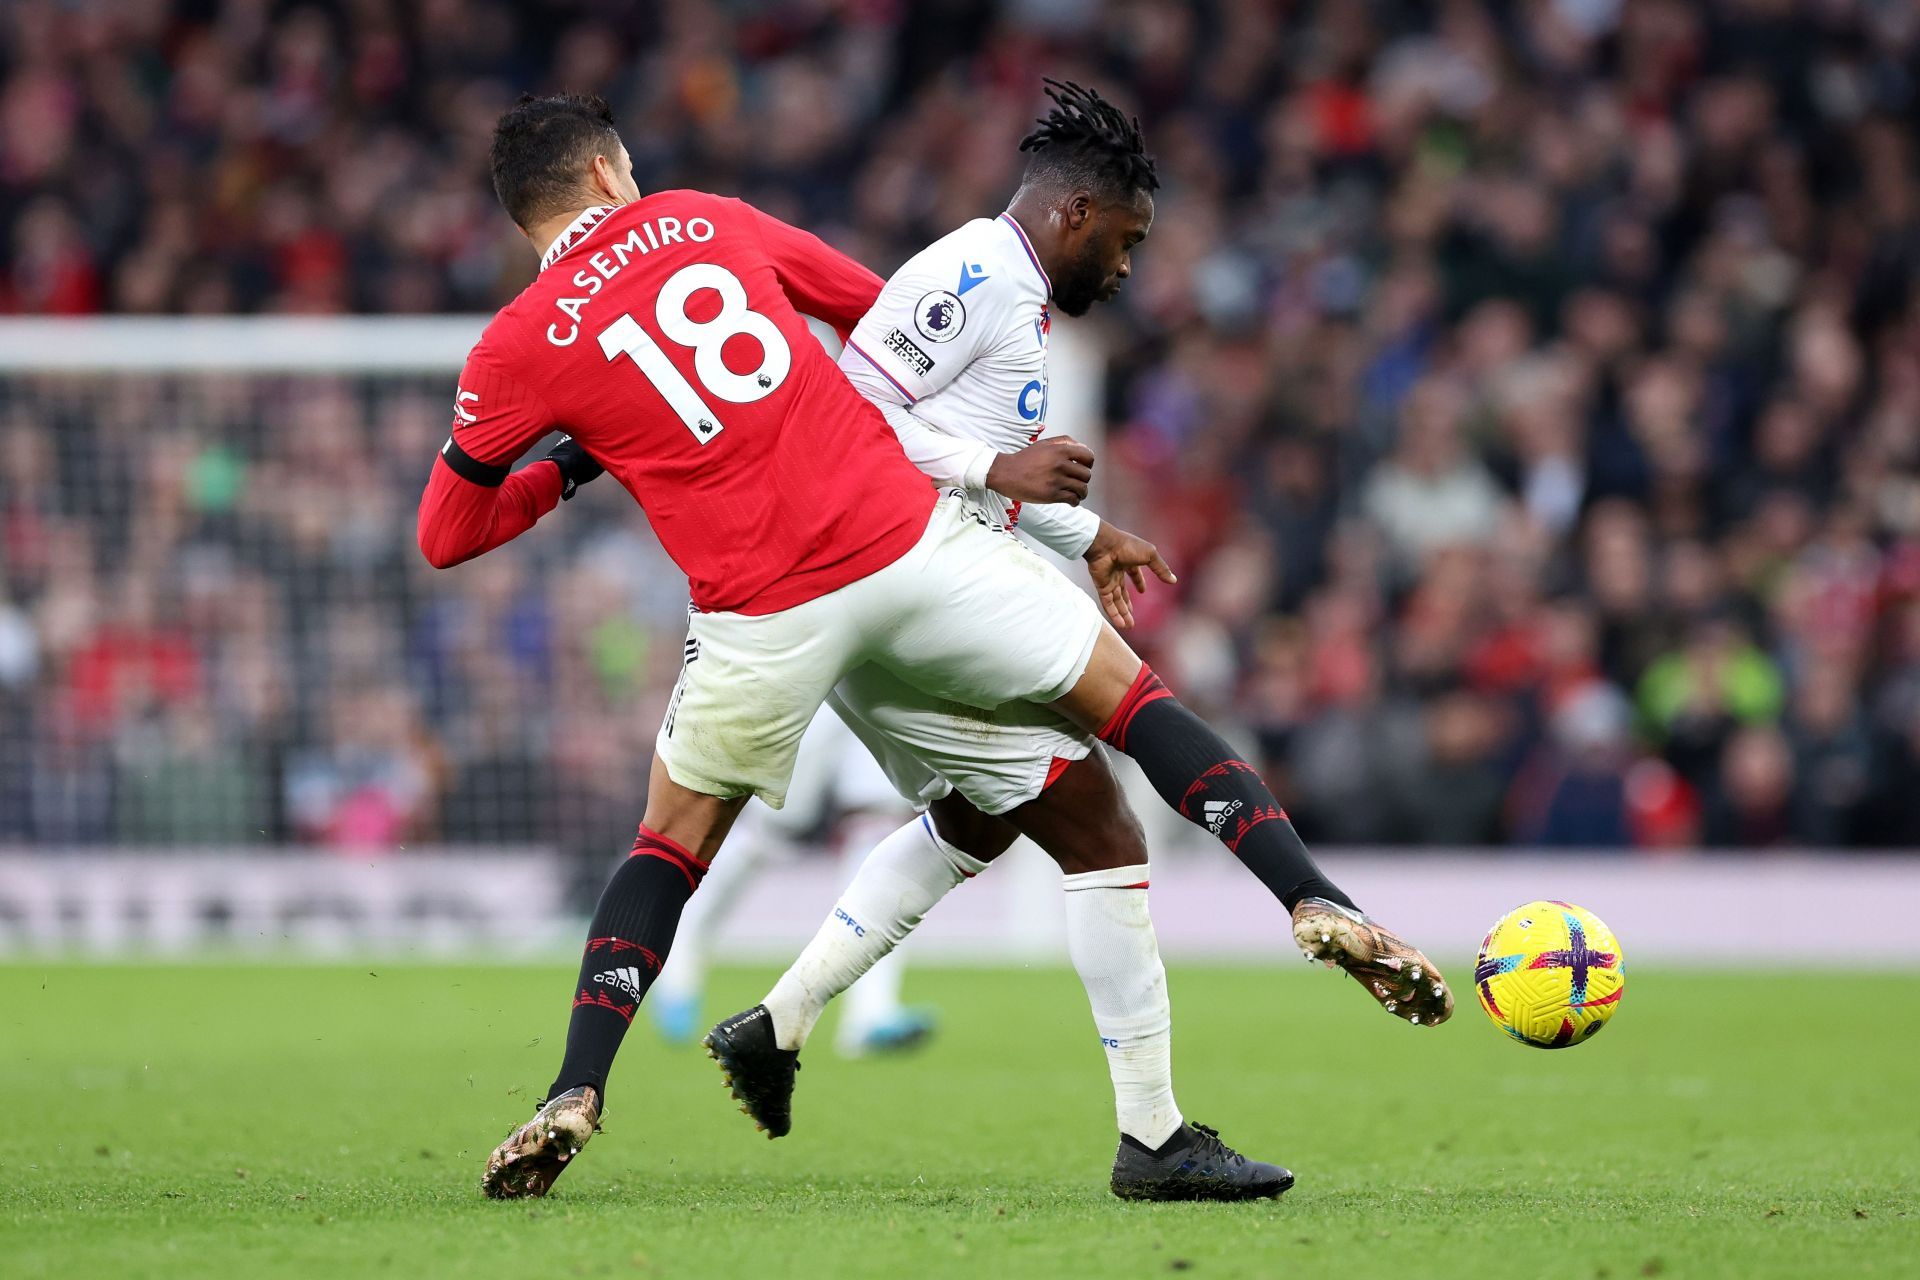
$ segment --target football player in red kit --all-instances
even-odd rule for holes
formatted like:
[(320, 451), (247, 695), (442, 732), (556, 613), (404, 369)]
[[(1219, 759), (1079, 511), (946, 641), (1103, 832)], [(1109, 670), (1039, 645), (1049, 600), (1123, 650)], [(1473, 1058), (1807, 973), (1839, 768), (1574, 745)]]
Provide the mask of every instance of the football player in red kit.
[[(608, 1067), (671, 942), (679, 915), (748, 795), (781, 804), (801, 734), (835, 684), (860, 664), (876, 663), (930, 694), (984, 710), (1015, 702), (1046, 703), (1137, 759), (1163, 797), (1202, 826), (1205, 812), (1237, 815), (1215, 831), (1293, 912), (1296, 939), (1307, 920), (1317, 949), (1421, 1021), (1445, 1018), (1452, 1000), (1423, 956), (1368, 920), (1320, 874), (1259, 776), (1175, 698), (1104, 623), (1091, 599), (984, 518), (958, 490), (939, 495), (905, 456), (884, 416), (851, 386), (804, 326), (802, 310), (848, 334), (880, 292), (879, 279), (817, 240), (736, 200), (683, 190), (641, 196), (604, 102), (568, 97), (524, 100), (496, 126), (492, 160), (496, 193), (543, 257), (539, 277), (490, 323), (461, 373), (453, 431), (434, 466), (420, 514), (419, 545), (435, 566), (453, 565), (515, 537), (604, 468), (644, 506), (664, 547), (689, 578), (693, 608), (683, 670), (661, 724), (639, 836), (597, 905), (575, 993), (563, 1063), (542, 1110), (495, 1151), (483, 1185), (493, 1196), (542, 1195), (597, 1126)], [(1047, 229), (1107, 255), (1114, 288), (1127, 273), (1126, 240), (1103, 224)], [(510, 463), (552, 431), (569, 433), (542, 461), (510, 475)], [(1063, 463), (1059, 496), (1084, 496), (1084, 480)]]

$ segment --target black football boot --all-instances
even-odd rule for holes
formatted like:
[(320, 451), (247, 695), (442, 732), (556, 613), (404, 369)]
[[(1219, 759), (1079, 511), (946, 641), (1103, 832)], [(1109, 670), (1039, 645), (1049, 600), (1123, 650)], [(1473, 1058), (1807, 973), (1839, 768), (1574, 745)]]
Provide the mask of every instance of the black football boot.
[(1112, 1169), (1111, 1190), (1121, 1199), (1167, 1201), (1233, 1201), (1276, 1197), (1292, 1186), (1295, 1176), (1287, 1169), (1244, 1157), (1221, 1141), (1215, 1128), (1186, 1122), (1156, 1151), (1123, 1134)]
[(799, 1067), (798, 1052), (778, 1048), (769, 1010), (761, 1004), (718, 1023), (703, 1040), (710, 1057), (720, 1064), (726, 1085), (742, 1110), (771, 1139), (785, 1136), (791, 1129), (791, 1102)]

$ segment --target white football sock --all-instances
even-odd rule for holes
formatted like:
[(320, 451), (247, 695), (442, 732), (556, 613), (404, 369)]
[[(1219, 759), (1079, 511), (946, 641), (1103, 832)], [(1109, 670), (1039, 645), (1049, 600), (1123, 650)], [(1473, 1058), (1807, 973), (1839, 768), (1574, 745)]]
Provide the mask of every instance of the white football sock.
[[(899, 1014), (905, 967), (910, 948), (903, 946), (880, 958), (846, 993), (836, 1037), (838, 1051), (850, 1055), (859, 1052), (867, 1035)], [(850, 885), (863, 866), (866, 854), (883, 843), (899, 826), (898, 813), (889, 815), (866, 813), (849, 818), (843, 827), (842, 870), (845, 884)]]
[(1120, 1131), (1153, 1149), (1162, 1145), (1184, 1122), (1172, 1090), (1170, 1003), (1164, 970), (1148, 910), (1147, 892), (1148, 868), (1145, 864), (1064, 876), (1069, 953), (1087, 993), (1094, 1020), (1107, 1053)]
[(763, 1001), (771, 1015), (777, 1043), (782, 1049), (800, 1050), (828, 1002), (849, 987), (877, 961), (895, 948), (946, 893), (986, 866), (940, 838), (924, 815), (899, 828), (874, 848), (820, 930)]

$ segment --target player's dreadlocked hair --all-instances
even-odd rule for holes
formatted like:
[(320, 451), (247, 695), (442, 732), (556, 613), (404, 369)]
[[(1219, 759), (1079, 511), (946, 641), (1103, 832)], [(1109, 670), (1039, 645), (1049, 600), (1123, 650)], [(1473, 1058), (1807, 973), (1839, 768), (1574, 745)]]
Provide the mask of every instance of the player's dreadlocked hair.
[(1057, 104), (1036, 122), (1040, 126), (1021, 141), (1020, 151), (1034, 153), (1027, 174), (1048, 173), (1096, 186), (1114, 194), (1129, 194), (1135, 190), (1154, 191), (1159, 185), (1152, 158), (1145, 153), (1142, 131), (1137, 117), (1130, 118), (1090, 88), (1049, 78), (1043, 81), (1046, 94)]
[(599, 96), (566, 94), (542, 97), (522, 93), (515, 106), (498, 119), (493, 134), (490, 159), (494, 189), (503, 206), (518, 225), (528, 227), (546, 217), (565, 211), (579, 198), (585, 174), (595, 155), (614, 155), (621, 144), (610, 106)]

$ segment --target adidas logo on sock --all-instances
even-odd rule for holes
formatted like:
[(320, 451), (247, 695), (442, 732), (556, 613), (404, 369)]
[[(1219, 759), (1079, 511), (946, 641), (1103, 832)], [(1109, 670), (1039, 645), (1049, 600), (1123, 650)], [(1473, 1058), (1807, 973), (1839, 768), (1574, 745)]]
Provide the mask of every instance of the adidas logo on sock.
[(1208, 832), (1217, 837), (1221, 836), (1227, 820), (1242, 807), (1242, 802), (1236, 799), (1229, 801), (1206, 801), (1203, 806), (1203, 814)]
[(637, 1000), (643, 999), (643, 991), (641, 985), (640, 971), (636, 968), (628, 966), (599, 973), (593, 976), (595, 982), (613, 986)]

